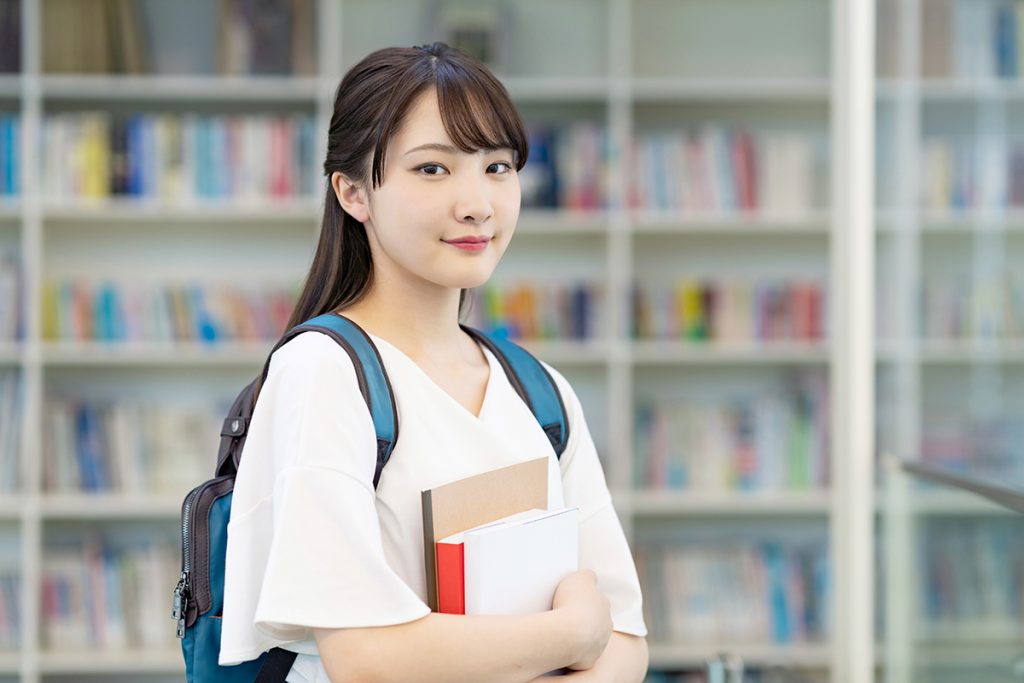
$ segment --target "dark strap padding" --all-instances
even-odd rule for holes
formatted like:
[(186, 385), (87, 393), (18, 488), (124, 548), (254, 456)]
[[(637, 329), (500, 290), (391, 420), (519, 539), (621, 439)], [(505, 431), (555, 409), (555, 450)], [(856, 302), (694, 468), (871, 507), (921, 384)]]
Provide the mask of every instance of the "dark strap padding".
[(297, 653), (279, 648), (274, 648), (268, 651), (263, 663), (255, 679), (254, 683), (284, 683), (297, 655)]
[[(391, 384), (376, 346), (365, 331), (353, 321), (337, 313), (332, 312), (317, 316), (292, 328), (277, 342), (271, 354), (299, 334), (309, 331), (322, 332), (333, 338), (349, 355), (353, 362), (360, 390), (369, 409), (377, 437), (377, 459), (373, 483), (376, 489), (383, 469), (389, 459), (397, 440), (399, 427), (397, 409)], [(269, 356), (262, 373), (264, 381), (269, 371)]]
[(465, 325), (460, 325), (464, 330), (492, 351), (503, 367), (513, 387), (533, 413), (549, 439), (559, 460), (567, 445), (569, 436), (569, 423), (563, 400), (554, 380), (538, 359), (520, 346), (504, 338), (493, 337)]

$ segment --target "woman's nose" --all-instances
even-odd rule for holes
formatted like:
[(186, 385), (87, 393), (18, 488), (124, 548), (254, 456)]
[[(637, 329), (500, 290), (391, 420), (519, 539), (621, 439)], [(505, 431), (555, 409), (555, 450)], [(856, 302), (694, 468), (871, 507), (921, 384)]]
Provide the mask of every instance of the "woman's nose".
[(493, 216), (493, 207), (488, 190), (485, 185), (485, 178), (466, 179), (460, 186), (458, 193), (458, 200), (455, 207), (456, 216), (459, 221), (481, 223)]

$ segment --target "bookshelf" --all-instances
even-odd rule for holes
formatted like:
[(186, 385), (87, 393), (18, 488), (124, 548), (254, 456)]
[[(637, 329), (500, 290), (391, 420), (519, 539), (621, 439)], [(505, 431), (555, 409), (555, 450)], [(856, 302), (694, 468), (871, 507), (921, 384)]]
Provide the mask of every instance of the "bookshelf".
[[(495, 279), (504, 284), (561, 270), (603, 285), (600, 336), (586, 340), (527, 340), (526, 346), (566, 373), (582, 397), (624, 527), (634, 543), (665, 530), (730, 535), (754, 522), (791, 527), (825, 542), (836, 499), (829, 490), (706, 493), (634, 489), (634, 401), (641, 395), (668, 397), (673, 386), (777, 386), (787, 372), (827, 374), (833, 369), (835, 347), (830, 338), (765, 342), (633, 339), (627, 291), (637, 276), (727, 273), (741, 277), (831, 276), (828, 261), (835, 217), (828, 199), (828, 156), (820, 156), (834, 124), (829, 59), (830, 4), (819, 0), (564, 0), (558, 3), (522, 0), (509, 30), (509, 43), (535, 48), (512, 50), (500, 75), (529, 123), (600, 123), (619, 151), (636, 135), (668, 130), (697, 134), (706, 123), (739, 126), (761, 140), (788, 134), (814, 138), (805, 204), (750, 213), (701, 208), (681, 210), (629, 205), (634, 168), (621, 159), (608, 165), (607, 204), (593, 209), (524, 208), (512, 246)], [(46, 398), (65, 391), (103, 398), (124, 394), (152, 399), (168, 394), (199, 400), (236, 391), (259, 369), (270, 344), (256, 341), (197, 343), (58, 341), (44, 337), (41, 310), (46, 278), (119, 273), (137, 277), (153, 263), (162, 278), (223, 269), (237, 277), (257, 273), (282, 279), (300, 276), (319, 229), (320, 194), (267, 203), (191, 203), (113, 198), (88, 203), (44, 194), (41, 157), (24, 155), (20, 198), (0, 201), (0, 246), (15, 245), (24, 261), (26, 330), (24, 343), (0, 343), (0, 370), (17, 369), (25, 386), (20, 492), (0, 501), (0, 539), (13, 539), (25, 597), (21, 648), (0, 654), (0, 683), (86, 680), (179, 681), (183, 663), (175, 641), (167, 651), (57, 652), (42, 646), (41, 568), (54, 541), (86, 526), (129, 537), (140, 527), (174, 535), (182, 495), (90, 495), (44, 491), (42, 458)], [(989, 344), (917, 339), (908, 321), (914, 319), (913, 292), (921, 269), (956, 246), (925, 248), (934, 241), (973, 241), (979, 228), (1019, 241), (1024, 214), (983, 209), (969, 214), (921, 209), (914, 200), (924, 111), (989, 103), (1012, 107), (1024, 98), (1016, 83), (918, 79), (914, 68), (921, 0), (884, 0), (899, 8), (899, 72), (879, 79), (879, 138), (899, 141), (886, 148), (898, 170), (879, 192), (879, 276), (891, 286), (896, 333), (880, 340), (878, 372), (891, 374), (896, 410), (886, 442), (897, 452), (914, 452), (920, 440), (921, 404), (929, 373), (957, 372), (980, 363), (997, 367), (1024, 363), (1024, 348), (1018, 340)], [(219, 76), (194, 67), (145, 75), (125, 73), (52, 73), (45, 69), (44, 5), (58, 0), (22, 1), (23, 68), (20, 75), (0, 74), (0, 112), (20, 115), (24, 149), (43, 132), (49, 114), (99, 111), (109, 113), (306, 114), (315, 120), (316, 150), (322, 149), (334, 90), (345, 69), (377, 46), (425, 43), (429, 3), (412, 0), (316, 0), (315, 70), (304, 75)], [(695, 669), (720, 649), (740, 654), (750, 667), (791, 667), (828, 680), (838, 642), (664, 642), (651, 635), (651, 671)], [(922, 496), (913, 502), (915, 515), (1000, 516), (993, 508), (954, 496)], [(175, 11), (200, 18), (209, 10), (190, 0)], [(202, 258), (167, 258), (186, 249)], [(887, 604), (892, 613), (909, 605)]]

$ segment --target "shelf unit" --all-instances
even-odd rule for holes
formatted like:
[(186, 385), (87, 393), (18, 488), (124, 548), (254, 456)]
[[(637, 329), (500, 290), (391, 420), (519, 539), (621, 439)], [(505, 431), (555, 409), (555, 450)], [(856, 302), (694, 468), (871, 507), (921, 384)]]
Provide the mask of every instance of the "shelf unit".
[[(0, 203), (0, 236), (16, 233), (28, 278), (25, 300), (29, 335), (22, 346), (0, 345), (0, 367), (19, 367), (27, 387), (22, 455), (24, 492), (0, 503), (0, 525), (18, 530), (26, 601), (22, 652), (0, 654), (0, 676), (32, 683), (81, 674), (134, 677), (181, 675), (181, 653), (61, 654), (39, 651), (39, 580), (48, 522), (140, 520), (174, 524), (181, 497), (102, 497), (43, 494), (39, 461), (42, 404), (48, 380), (67, 372), (127, 371), (142, 377), (158, 369), (189, 373), (221, 368), (242, 378), (257, 371), (270, 345), (137, 345), (67, 344), (42, 341), (40, 330), (41, 276), (47, 265), (46, 237), (52, 226), (122, 226), (209, 225), (244, 236), (249, 225), (269, 226), (313, 248), (321, 207), (319, 198), (264, 206), (176, 205), (115, 201), (85, 204), (48, 201), (40, 195), (39, 159), (26, 154), (21, 200)], [(578, 107), (603, 121), (620, 149), (633, 133), (655, 123), (665, 108), (688, 121), (716, 115), (756, 122), (763, 111), (775, 123), (789, 111), (830, 131), (833, 92), (828, 70), (829, 3), (824, 0), (773, 0), (795, 23), (781, 35), (805, 31), (812, 59), (786, 77), (765, 73), (664, 74), (651, 67), (658, 41), (645, 45), (638, 32), (650, 29), (651, 15), (664, 12), (670, 26), (687, 7), (710, 8), (714, 0), (573, 0), (554, 6), (532, 0), (520, 4), (526, 17), (548, 16), (553, 27), (583, 17), (596, 33), (564, 34), (573, 54), (560, 75), (537, 75), (529, 70), (531, 56), (501, 78), (528, 118), (535, 112), (570, 120)], [(590, 399), (586, 412), (608, 416), (590, 423), (604, 452), (608, 478), (626, 533), (635, 540), (646, 520), (685, 517), (728, 523), (766, 517), (817, 519), (825, 531), (834, 501), (829, 491), (754, 496), (632, 490), (633, 429), (632, 404), (641, 372), (662, 370), (683, 376), (693, 368), (775, 370), (797, 366), (828, 373), (833, 366), (834, 344), (702, 345), (629, 339), (626, 298), (612, 295), (606, 301), (610, 336), (591, 343), (529, 342), (525, 345), (574, 379), (597, 384), (606, 399)], [(249, 77), (48, 75), (40, 71), (41, 18), (38, 3), (24, 0), (24, 75), (0, 77), (0, 107), (13, 102), (23, 118), (23, 149), (30, 149), (48, 106), (144, 105), (158, 108), (172, 101), (211, 106), (295, 107), (315, 111), (320, 150), (330, 117), (333, 91), (345, 69), (374, 46), (426, 42), (408, 29), (416, 22), (394, 21), (398, 12), (421, 7), (415, 0), (317, 0), (319, 75), (299, 78)], [(825, 264), (835, 216), (827, 207), (794, 214), (680, 214), (625, 209), (623, 196), (630, 170), (618, 165), (612, 169), (612, 201), (609, 209), (589, 212), (523, 209), (509, 258), (543, 248), (545, 237), (597, 240), (601, 257), (588, 268), (614, 292), (623, 292), (638, 268), (637, 254), (651, 240), (668, 241), (683, 252), (691, 240), (752, 240), (756, 246), (778, 239), (811, 244)], [(1016, 85), (918, 81), (905, 77), (879, 81), (879, 99), (896, 107), (900, 142), (899, 205), (879, 210), (879, 245), (888, 240), (899, 245), (905, 285), (917, 277), (916, 239), (942, 234), (971, 235), (987, 217), (922, 213), (913, 201), (920, 105), (953, 100), (1024, 101), (1024, 89)], [(918, 443), (920, 376), (925, 366), (1024, 361), (1024, 344), (978, 345), (885, 340), (879, 347), (879, 365), (893, 368), (899, 388), (896, 448), (909, 453)], [(740, 653), (750, 666), (782, 664), (828, 672), (833, 662), (831, 645), (671, 644), (651, 642), (651, 668), (692, 668), (721, 648)], [(992, 510), (963, 500), (936, 498), (919, 503), (920, 514), (991, 514)], [(916, 39), (903, 23), (908, 41), (901, 54), (904, 67), (912, 65)], [(1005, 231), (1024, 233), (1024, 214), (1007, 216)], [(752, 8), (752, 4), (734, 0), (722, 4), (734, 10)], [(901, 296), (899, 310), (912, 313), (912, 302)], [(782, 56), (792, 58), (792, 46), (780, 45)], [(919, 0), (906, 0), (911, 19)], [(676, 51), (664, 58), (671, 72)]]

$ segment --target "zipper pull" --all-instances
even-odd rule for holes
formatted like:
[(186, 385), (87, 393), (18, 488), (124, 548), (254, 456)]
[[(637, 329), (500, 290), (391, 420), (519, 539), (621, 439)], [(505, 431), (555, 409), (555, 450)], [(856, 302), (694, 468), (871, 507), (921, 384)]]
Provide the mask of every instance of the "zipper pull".
[(174, 596), (172, 613), (171, 617), (177, 621), (176, 638), (183, 639), (185, 635), (185, 619), (188, 603), (187, 573), (183, 572), (174, 591)]

